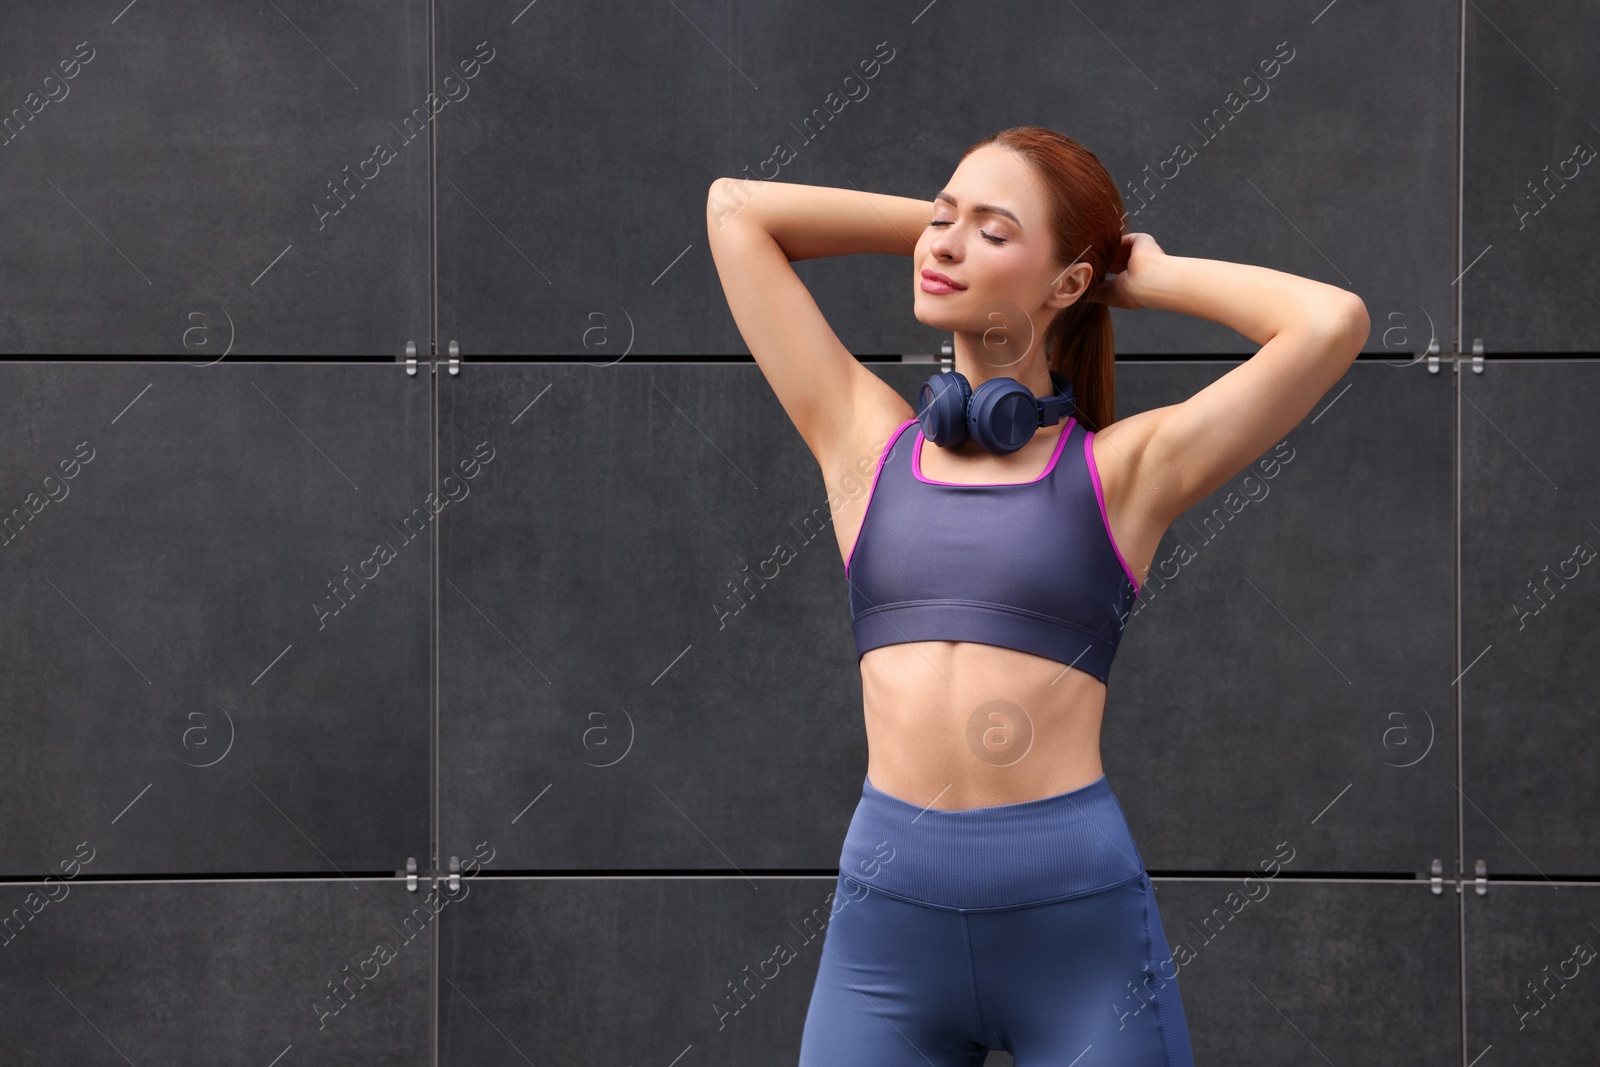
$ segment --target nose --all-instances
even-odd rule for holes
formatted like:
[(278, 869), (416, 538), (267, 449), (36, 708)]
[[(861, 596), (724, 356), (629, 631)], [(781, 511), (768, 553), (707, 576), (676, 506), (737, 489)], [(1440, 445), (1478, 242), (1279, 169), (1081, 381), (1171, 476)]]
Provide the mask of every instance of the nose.
[(959, 238), (955, 232), (957, 225), (932, 228), (929, 249), (932, 254), (943, 262), (959, 259)]

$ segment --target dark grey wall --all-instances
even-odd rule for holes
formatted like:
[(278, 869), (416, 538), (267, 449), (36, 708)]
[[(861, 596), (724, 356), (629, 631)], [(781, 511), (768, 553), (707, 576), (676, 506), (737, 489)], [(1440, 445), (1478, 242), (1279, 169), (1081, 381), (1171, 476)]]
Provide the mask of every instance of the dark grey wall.
[[(428, 94), (428, 21), (425, 3), (179, 3), (8, 5), (0, 16), (0, 183), (6, 194), (6, 239), (0, 251), (0, 352), (188, 355), (195, 361), (230, 354), (393, 354), (429, 331), (429, 153), (423, 109), (407, 131), (404, 121)], [(380, 141), (394, 153), (367, 165)]]
[[(448, 0), (434, 10), (430, 99), (428, 4), (216, 5), (189, 1), (103, 12), (80, 3), (12, 8), (0, 14), (0, 170), (12, 224), (0, 253), (0, 352), (44, 353), (383, 355), (457, 340), (464, 355), (697, 354), (743, 350), (704, 244), (703, 198), (715, 176), (740, 175), (932, 197), (967, 144), (1008, 124), (1039, 123), (1067, 130), (1095, 151), (1122, 185), (1130, 227), (1155, 234), (1171, 253), (1265, 263), (1352, 289), (1374, 311), (1373, 345), (1423, 351), (1431, 334), (1453, 348), (1458, 289), (1467, 333), (1492, 352), (1592, 350), (1595, 273), (1584, 241), (1600, 224), (1600, 200), (1584, 194), (1586, 45), (1595, 19), (1581, 4), (1490, 3), (1467, 21), (1466, 138), (1457, 134), (1459, 4), (1432, 2), (1258, 15), (1250, 4), (932, 7), (693, 0), (666, 4), (520, 5)], [(911, 318), (905, 264), (895, 256), (798, 265), (850, 349), (870, 354), (934, 351), (939, 338)], [(1124, 352), (1239, 354), (1238, 335), (1211, 322), (1163, 313), (1115, 314)], [(1464, 161), (1463, 229), (1457, 241), (1457, 160)], [(430, 265), (429, 214), (437, 214), (437, 270)]]
[[(1113, 673), (1103, 757), (1155, 881), (1201, 1063), (1589, 1064), (1600, 1037), (1600, 837), (1595, 472), (1597, 198), (1588, 188), (1600, 18), (1581, 4), (1201, 5), (712, 4), (143, 3), (126, 8), (68, 4), (0, 9), (0, 183), (10, 208), (1, 265), (0, 424), (0, 1034), (16, 1062), (793, 1063), (865, 750), (845, 583), (820, 473), (739, 339), (704, 244), (703, 198), (713, 177), (756, 173), (781, 140), (793, 153), (766, 177), (931, 197), (970, 141), (1009, 124), (1048, 124), (1092, 146), (1123, 185), (1130, 221), (1177, 254), (1257, 262), (1350, 288), (1372, 313), (1368, 353), (1285, 440), (1276, 468), (1246, 470), (1167, 531)], [(903, 259), (854, 257), (796, 265), (844, 342), (910, 401), (941, 338), (909, 316)], [(1174, 314), (1117, 312), (1121, 414), (1183, 401), (1251, 352), (1231, 330)], [(382, 143), (395, 154), (332, 215), (328, 188)], [(466, 354), (457, 374), (389, 361), (432, 340)], [(1487, 360), (1418, 362), (1432, 338), (1447, 352), (1481, 339)], [(171, 358), (116, 363), (36, 359), (107, 352)], [(894, 52), (871, 80), (848, 78), (883, 42)], [(858, 97), (805, 132), (806, 116), (849, 91)], [(431, 75), (444, 106), (424, 124)]]

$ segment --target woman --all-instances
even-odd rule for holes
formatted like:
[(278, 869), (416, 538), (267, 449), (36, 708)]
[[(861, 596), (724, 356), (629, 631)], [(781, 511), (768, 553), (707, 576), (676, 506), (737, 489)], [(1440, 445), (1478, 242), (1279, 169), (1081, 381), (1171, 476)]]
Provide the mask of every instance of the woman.
[[(708, 195), (708, 236), (731, 312), (756, 361), (823, 471), (850, 593), (870, 754), (860, 802), (852, 818), (800, 1049), (801, 1066), (981, 1065), (988, 1049), (1006, 1048), (1020, 1067), (1083, 1064), (1192, 1065), (1192, 1053), (1175, 971), (1146, 868), (1100, 764), (1099, 736), (1109, 670), (1126, 616), (1167, 525), (1276, 444), (1348, 369), (1370, 328), (1363, 302), (1339, 288), (1260, 267), (1166, 255), (1147, 233), (1121, 234), (1122, 201), (1097, 157), (1067, 137), (1038, 127), (1018, 127), (974, 144), (933, 202), (841, 189), (718, 179)], [(789, 262), (861, 252), (911, 255), (917, 321), (953, 334), (955, 375), (935, 375), (912, 407), (841, 345)], [(1115, 420), (1111, 308), (1158, 308), (1219, 321), (1261, 345), (1257, 354), (1184, 402)]]

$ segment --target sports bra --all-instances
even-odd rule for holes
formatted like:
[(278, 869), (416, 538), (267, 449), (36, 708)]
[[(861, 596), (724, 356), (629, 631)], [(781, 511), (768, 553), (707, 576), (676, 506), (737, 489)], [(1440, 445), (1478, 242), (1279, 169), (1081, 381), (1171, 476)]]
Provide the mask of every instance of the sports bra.
[(1028, 482), (964, 484), (935, 481), (920, 471), (925, 440), (916, 417), (901, 423), (883, 450), (870, 488), (861, 529), (845, 565), (858, 656), (882, 645), (928, 640), (970, 641), (1020, 650), (1076, 667), (1105, 682), (1139, 586), (1112, 537), (1092, 448), (1093, 434), (1071, 417), (1041, 475)]

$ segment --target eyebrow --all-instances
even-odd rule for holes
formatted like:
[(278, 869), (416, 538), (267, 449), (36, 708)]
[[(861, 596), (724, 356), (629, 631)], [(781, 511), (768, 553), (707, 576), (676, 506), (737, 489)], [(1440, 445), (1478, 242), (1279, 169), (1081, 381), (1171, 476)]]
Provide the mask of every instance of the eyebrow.
[[(1009, 219), (1020, 227), (1022, 226), (1021, 220), (1012, 212), (1006, 208), (995, 205), (981, 203), (973, 205), (972, 211), (977, 214), (989, 214), (1001, 216)], [(946, 191), (942, 190), (934, 196), (934, 200), (947, 202), (953, 207), (959, 206), (955, 197)]]

